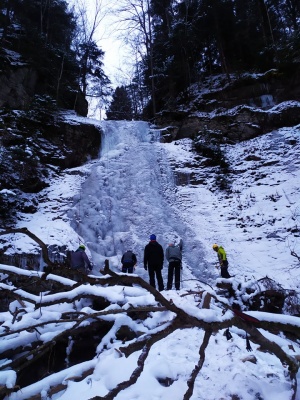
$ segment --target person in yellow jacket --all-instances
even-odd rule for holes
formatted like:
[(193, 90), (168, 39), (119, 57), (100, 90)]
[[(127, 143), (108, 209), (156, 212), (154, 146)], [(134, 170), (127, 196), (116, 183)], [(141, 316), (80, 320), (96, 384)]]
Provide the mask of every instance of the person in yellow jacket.
[(221, 269), (221, 277), (224, 278), (231, 278), (231, 277), (228, 271), (228, 262), (227, 258), (226, 253), (223, 247), (216, 244), (213, 244), (212, 249), (217, 252), (217, 254)]

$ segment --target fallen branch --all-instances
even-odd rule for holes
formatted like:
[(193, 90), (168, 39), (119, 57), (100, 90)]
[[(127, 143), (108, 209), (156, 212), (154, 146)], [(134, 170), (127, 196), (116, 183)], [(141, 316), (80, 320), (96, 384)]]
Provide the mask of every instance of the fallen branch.
[(192, 397), (193, 393), (194, 386), (196, 378), (201, 370), (205, 360), (205, 349), (207, 348), (212, 332), (211, 330), (207, 330), (205, 333), (203, 341), (201, 346), (199, 350), (199, 354), (200, 356), (198, 364), (197, 364), (192, 372), (190, 377), (188, 381), (187, 382), (188, 389), (185, 394), (183, 398), (183, 400), (188, 400)]
[(55, 262), (54, 264), (49, 258), (48, 253), (48, 249), (45, 243), (41, 240), (34, 234), (31, 232), (25, 227), (23, 228), (17, 228), (19, 229), (13, 228), (6, 228), (5, 230), (1, 231), (0, 230), (0, 235), (14, 234), (19, 233), (27, 235), (37, 243), (39, 244), (42, 250), (42, 256), (45, 263), (49, 266), (55, 266)]
[[(154, 344), (166, 338), (176, 330), (194, 328), (205, 330), (203, 342), (199, 350), (199, 359), (187, 381), (188, 389), (185, 394), (185, 400), (190, 399), (193, 393), (195, 380), (204, 363), (207, 346), (212, 333), (234, 326), (243, 330), (249, 335), (252, 341), (260, 345), (262, 349), (276, 355), (284, 367), (288, 367), (293, 382), (299, 366), (296, 358), (291, 357), (278, 345), (272, 341), (267, 339), (259, 329), (265, 329), (271, 332), (275, 329), (300, 334), (300, 327), (291, 323), (263, 321), (252, 317), (246, 313), (234, 310), (229, 306), (227, 301), (222, 302), (221, 298), (211, 292), (190, 292), (190, 294), (202, 294), (207, 296), (202, 301), (203, 310), (199, 313), (189, 313), (175, 304), (176, 297), (170, 301), (140, 277), (135, 275), (118, 274), (110, 270), (106, 264), (105, 272), (106, 276), (102, 278), (90, 277), (91, 285), (70, 286), (66, 279), (65, 292), (55, 293), (55, 284), (53, 290), (42, 297), (33, 295), (8, 284), (1, 284), (2, 292), (7, 295), (13, 294), (18, 301), (23, 304), (21, 309), (16, 308), (14, 313), (9, 320), (3, 317), (0, 337), (10, 341), (6, 351), (2, 352), (2, 357), (12, 361), (7, 363), (3, 362), (1, 369), (14, 369), (18, 374), (29, 366), (33, 369), (38, 367), (36, 360), (42, 356), (51, 358), (50, 350), (58, 344), (67, 348), (69, 341), (79, 346), (80, 338), (93, 338), (94, 344), (93, 352), (96, 356), (110, 348), (114, 348), (122, 356), (128, 357), (133, 353), (142, 351), (137, 365), (129, 379), (116, 385), (106, 396), (94, 398), (109, 400), (136, 382), (143, 370), (148, 353)], [(125, 289), (130, 286), (139, 286), (148, 292), (128, 288), (128, 292), (139, 293), (151, 303), (140, 307), (130, 305)], [(140, 329), (139, 322), (148, 319), (150, 315), (159, 312), (166, 312), (166, 322), (160, 321), (161, 325), (156, 324), (158, 320), (155, 314), (153, 328), (146, 330), (147, 323)], [(48, 312), (52, 309), (57, 317), (56, 304), (68, 304), (76, 302), (76, 311), (71, 309), (61, 314), (57, 319), (48, 317)], [(32, 333), (26, 346), (13, 345), (14, 337), (18, 337), (23, 330)], [(94, 311), (90, 302), (82, 302), (88, 311), (83, 313), (80, 308), (82, 299), (99, 301), (106, 305), (101, 311)], [(52, 330), (56, 324), (59, 332), (47, 342), (41, 344), (40, 335)], [(118, 298), (116, 302), (119, 306), (112, 306), (115, 300), (109, 301), (110, 290), (109, 285), (118, 285)], [(43, 287), (39, 281), (43, 281), (44, 274), (38, 274), (33, 277), (37, 282), (36, 287)], [(31, 305), (26, 308), (29, 301), (40, 308), (41, 321)], [(122, 327), (115, 323), (119, 314), (126, 314), (127, 318), (120, 318), (123, 323)], [(38, 319), (35, 324), (31, 318), (27, 320), (31, 322), (27, 324), (21, 318), (29, 316), (33, 312), (32, 318)], [(118, 346), (122, 339), (130, 341), (128, 345)], [(132, 331), (132, 336), (128, 340), (126, 329)], [(214, 310), (217, 303), (219, 310), (214, 319)], [(222, 309), (227, 313), (225, 318), (220, 318)], [(52, 391), (58, 390), (63, 387), (56, 384)], [(47, 274), (47, 279), (55, 281), (55, 277)], [(96, 286), (104, 284), (105, 288)], [(17, 352), (18, 358), (12, 353)], [(36, 380), (41, 380), (37, 374)], [(19, 280), (15, 279), (15, 286)], [(206, 320), (204, 316), (211, 316)], [(152, 293), (150, 297), (147, 292)], [(60, 289), (64, 288), (63, 284)]]
[(142, 352), (138, 359), (137, 364), (137, 366), (131, 375), (129, 379), (129, 380), (119, 383), (115, 388), (111, 390), (103, 397), (97, 396), (92, 398), (91, 400), (114, 400), (117, 395), (122, 391), (136, 383), (137, 380), (143, 371), (144, 365), (148, 355), (151, 348), (151, 344), (147, 343), (144, 347)]

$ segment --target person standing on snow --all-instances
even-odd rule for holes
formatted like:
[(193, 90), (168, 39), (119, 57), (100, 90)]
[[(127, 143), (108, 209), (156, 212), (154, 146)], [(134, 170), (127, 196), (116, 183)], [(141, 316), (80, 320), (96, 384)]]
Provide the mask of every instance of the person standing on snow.
[(221, 269), (221, 277), (224, 278), (231, 278), (231, 277), (228, 271), (228, 262), (227, 258), (226, 253), (223, 247), (216, 244), (213, 244), (212, 248), (217, 254)]
[(122, 272), (127, 273), (133, 273), (134, 267), (136, 265), (137, 261), (136, 255), (130, 250), (127, 250), (123, 255), (121, 259), (122, 267)]
[(175, 286), (176, 290), (180, 290), (180, 271), (182, 267), (182, 247), (183, 243), (181, 238), (179, 243), (176, 247), (174, 243), (170, 243), (166, 250), (165, 254), (166, 258), (169, 263), (168, 269), (168, 273), (167, 290), (168, 290), (172, 289), (173, 277), (175, 271)]
[(160, 291), (164, 290), (164, 285), (162, 275), (162, 271), (164, 260), (164, 254), (162, 246), (156, 241), (156, 237), (153, 233), (150, 237), (150, 242), (145, 246), (144, 253), (144, 270), (148, 270), (149, 278), (149, 282), (152, 287), (156, 288), (155, 281), (155, 275), (157, 282), (158, 286), (158, 290)]
[(82, 243), (76, 251), (71, 253), (71, 269), (75, 270), (84, 274), (87, 274), (88, 270), (90, 271), (94, 268), (93, 267), (88, 257), (85, 252), (85, 247)]

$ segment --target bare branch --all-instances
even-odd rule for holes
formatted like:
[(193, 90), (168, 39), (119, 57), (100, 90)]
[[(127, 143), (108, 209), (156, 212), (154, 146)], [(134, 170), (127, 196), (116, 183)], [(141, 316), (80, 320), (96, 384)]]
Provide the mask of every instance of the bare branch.
[(297, 258), (300, 263), (300, 257), (295, 251), (291, 251), (291, 254), (292, 256)]
[(137, 380), (141, 374), (143, 370), (145, 362), (151, 348), (151, 346), (148, 342), (144, 347), (142, 352), (137, 362), (137, 366), (131, 375), (131, 376), (128, 381), (124, 381), (119, 384), (113, 389), (109, 391), (107, 395), (103, 397), (97, 396), (91, 399), (92, 400), (114, 400), (117, 395), (123, 390), (131, 386), (136, 383)]
[(0, 231), (0, 235), (6, 235), (12, 233), (19, 233), (27, 235), (37, 243), (39, 244), (42, 250), (42, 256), (45, 263), (50, 266), (54, 266), (55, 264), (49, 258), (48, 254), (48, 250), (46, 244), (41, 240), (34, 234), (31, 232), (25, 227), (26, 228), (13, 229), (15, 228), (7, 228), (4, 230)]
[[(2, 364), (1, 370), (14, 369), (18, 375), (28, 367), (38, 368), (37, 359), (50, 358), (54, 349), (68, 346), (69, 339), (80, 347), (80, 340), (86, 337), (93, 338), (93, 351), (99, 355), (108, 347), (115, 349), (121, 357), (127, 357), (136, 352), (141, 352), (136, 366), (133, 370), (129, 379), (119, 383), (103, 397), (93, 398), (111, 400), (122, 391), (135, 384), (145, 367), (145, 361), (153, 345), (166, 338), (174, 332), (182, 329), (197, 328), (205, 332), (199, 351), (199, 360), (193, 369), (187, 382), (187, 389), (184, 400), (190, 399), (193, 393), (195, 380), (204, 364), (208, 344), (212, 333), (234, 326), (246, 332), (254, 343), (259, 344), (261, 349), (275, 355), (289, 371), (291, 382), (295, 382), (295, 376), (298, 370), (298, 360), (287, 353), (276, 343), (265, 336), (262, 329), (271, 332), (275, 330), (294, 333), (299, 338), (300, 329), (295, 318), (295, 324), (281, 320), (280, 322), (263, 320), (264, 315), (254, 318), (249, 314), (233, 309), (212, 291), (189, 292), (190, 295), (205, 296), (198, 305), (208, 309), (217, 307), (227, 313), (225, 318), (220, 318), (219, 312), (214, 319), (212, 312), (208, 320), (202, 317), (207, 311), (190, 314), (157, 291), (140, 277), (133, 275), (117, 274), (109, 269), (108, 259), (106, 261), (102, 273), (106, 275), (102, 278), (90, 277), (90, 285), (81, 285), (74, 290), (74, 286), (66, 284), (64, 292), (44, 295), (42, 299), (16, 287), (3, 284), (1, 286), (7, 295), (18, 296), (17, 300), (24, 305), (20, 308), (16, 308), (10, 319), (2, 320), (0, 337), (5, 345), (1, 354), (2, 359), (12, 360)], [(115, 285), (120, 287), (120, 293), (125, 292), (125, 287), (138, 286), (151, 293), (150, 300), (151, 304), (136, 308), (128, 302), (126, 294), (118, 300), (118, 307), (112, 307), (108, 296), (102, 286), (98, 295), (97, 286), (102, 285)], [(88, 312), (70, 310), (63, 313), (56, 319), (50, 312), (42, 313), (45, 306), (49, 308), (55, 304), (75, 302), (84, 298), (94, 303), (88, 307)], [(126, 321), (142, 321), (149, 318), (149, 313), (163, 312), (167, 313), (165, 321), (148, 330), (140, 329), (140, 325)], [(33, 325), (25, 319), (34, 307), (26, 308), (29, 298), (40, 307), (43, 320), (38, 320)], [(63, 384), (58, 384), (53, 373), (53, 378), (47, 377), (48, 395), (64, 390)], [(46, 331), (52, 331), (55, 326), (59, 331), (49, 341), (42, 343), (40, 338)], [(116, 333), (115, 317), (120, 314), (125, 314), (124, 324)], [(43, 278), (46, 274), (36, 273), (36, 288), (46, 282)], [(24, 342), (13, 341), (22, 332), (26, 333)], [(92, 310), (96, 301), (101, 304), (102, 310)], [(55, 280), (54, 276), (47, 274), (47, 279)], [(38, 393), (32, 393), (32, 399), (38, 398)], [(8, 393), (6, 388), (0, 390), (0, 393)], [(24, 284), (22, 275), (19, 284)], [(19, 269), (12, 267), (15, 274)], [(119, 347), (120, 339), (124, 345)], [(37, 375), (36, 379), (41, 381), (41, 377)], [(142, 297), (146, 294), (141, 290)], [(16, 278), (14, 285), (19, 281)], [(19, 390), (15, 386), (14, 391)], [(128, 345), (124, 343), (129, 340)]]
[(189, 400), (191, 397), (193, 393), (194, 386), (196, 378), (200, 371), (204, 363), (205, 359), (205, 350), (208, 345), (210, 337), (211, 337), (213, 331), (207, 330), (205, 333), (203, 341), (201, 346), (199, 350), (199, 354), (200, 356), (198, 364), (197, 364), (192, 372), (190, 377), (187, 383), (188, 389), (185, 394), (183, 398), (183, 400)]

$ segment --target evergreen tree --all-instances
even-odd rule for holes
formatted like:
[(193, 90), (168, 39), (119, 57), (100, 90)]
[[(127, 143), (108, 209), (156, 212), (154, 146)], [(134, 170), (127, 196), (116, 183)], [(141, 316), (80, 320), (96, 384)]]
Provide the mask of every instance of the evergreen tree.
[(297, 43), (298, 23), (300, 19), (300, 0), (293, 1), (273, 0), (166, 0), (151, 0), (151, 16), (153, 36), (153, 71), (148, 68), (149, 63), (146, 54), (143, 60), (144, 82), (150, 92), (151, 79), (155, 78), (155, 86), (156, 110), (159, 111), (166, 107), (172, 107), (173, 102), (179, 93), (184, 93), (188, 95), (187, 91), (191, 84), (198, 81), (202, 74), (213, 73), (225, 73), (230, 80), (230, 73), (249, 70), (261, 72), (279, 66), (282, 62), (281, 54), (287, 59), (292, 53), (296, 54), (296, 45), (291, 52), (291, 43)]
[(108, 109), (106, 113), (107, 117), (107, 120), (131, 120), (133, 116), (132, 103), (126, 87), (122, 86), (116, 88), (114, 93), (112, 97), (113, 97)]
[(76, 104), (80, 91), (84, 96), (103, 97), (108, 96), (108, 90), (110, 82), (103, 70), (103, 60), (104, 53), (92, 39), (92, 35), (80, 35), (81, 24), (75, 15), (74, 9), (70, 10), (67, 0), (44, 1), (38, 0), (0, 0), (0, 58), (1, 56), (1, 46), (6, 47), (21, 54), (25, 60), (30, 60), (31, 67), (37, 72), (38, 78), (36, 94), (49, 97), (56, 100), (58, 106), (69, 108), (76, 108)]
[[(80, 76), (81, 88), (84, 96), (89, 95), (91, 96), (99, 93), (99, 87), (103, 88), (110, 85), (110, 81), (103, 71), (103, 64), (102, 60), (104, 56), (104, 52), (100, 49), (94, 41), (79, 44), (78, 49), (78, 56), (80, 64)], [(89, 91), (88, 90), (89, 82), (92, 84)]]
[(6, 25), (5, 34), (1, 39), (10, 39), (2, 42), (7, 46), (21, 54), (26, 60), (30, 60), (32, 66), (38, 75), (37, 95), (48, 95), (57, 101), (60, 106), (72, 107), (68, 100), (70, 92), (76, 92), (77, 85), (77, 79), (79, 68), (75, 53), (72, 48), (72, 42), (76, 26), (76, 24), (73, 13), (68, 8), (68, 4), (65, 0), (49, 1), (44, 2), (39, 0), (16, 0), (8, 2), (9, 18), (5, 22)]

